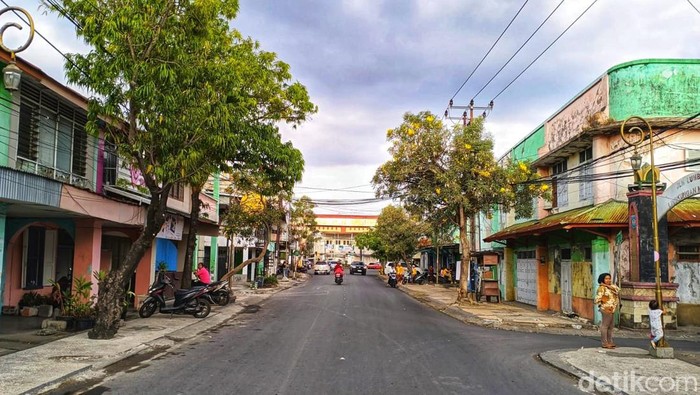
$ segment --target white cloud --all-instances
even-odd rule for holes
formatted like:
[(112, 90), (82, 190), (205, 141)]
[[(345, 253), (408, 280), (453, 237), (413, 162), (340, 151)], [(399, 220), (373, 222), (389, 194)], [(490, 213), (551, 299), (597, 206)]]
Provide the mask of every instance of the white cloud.
[[(314, 102), (319, 105), (319, 113), (296, 130), (283, 129), (283, 137), (302, 150), (307, 164), (302, 186), (336, 189), (368, 184), (376, 168), (388, 158), (385, 130), (400, 124), (403, 112), (429, 110), (441, 115), (448, 101), (470, 73), (522, 4), (519, 0), (345, 0), (341, 1), (299, 0), (292, 2), (273, 0), (241, 0), (239, 18), (231, 25), (261, 42), (263, 49), (276, 52), (280, 59), (290, 64), (294, 78), (307, 86)], [(486, 128), (495, 137), (495, 152), (498, 157), (532, 131), (587, 85), (614, 65), (641, 58), (697, 58), (697, 38), (700, 32), (700, 16), (686, 1), (616, 0), (598, 2), (541, 58), (496, 100), (494, 109), (487, 119)], [(480, 68), (455, 98), (455, 104), (466, 104), (560, 1), (547, 0), (529, 3)], [(484, 105), (500, 91), (567, 27), (593, 0), (565, 1), (553, 17), (514, 60), (477, 98), (477, 105)], [(67, 20), (35, 10), (40, 0), (22, 0), (37, 20), (37, 28), (64, 52), (84, 51), (84, 45), (75, 38), (72, 25)], [(63, 59), (37, 36), (29, 51), (20, 54), (59, 81), (63, 81)], [(313, 197), (347, 199), (364, 195), (339, 191), (314, 191)], [(348, 212), (368, 209), (364, 206), (332, 208)]]

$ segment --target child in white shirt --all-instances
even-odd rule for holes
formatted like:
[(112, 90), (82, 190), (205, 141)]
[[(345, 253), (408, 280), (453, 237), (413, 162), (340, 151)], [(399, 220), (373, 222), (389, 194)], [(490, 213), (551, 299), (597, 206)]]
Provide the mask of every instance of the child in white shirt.
[(664, 312), (659, 306), (657, 300), (653, 300), (649, 302), (649, 316), (652, 340), (651, 341), (651, 346), (656, 349), (658, 341), (664, 336), (663, 325), (662, 327), (661, 317)]

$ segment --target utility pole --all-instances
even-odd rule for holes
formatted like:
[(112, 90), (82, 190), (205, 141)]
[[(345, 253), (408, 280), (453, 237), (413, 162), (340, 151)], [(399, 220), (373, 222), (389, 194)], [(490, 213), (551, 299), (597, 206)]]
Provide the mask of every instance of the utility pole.
[[(493, 109), (494, 103), (492, 99), (487, 106), (475, 106), (474, 99), (471, 99), (468, 105), (454, 105), (453, 99), (450, 99), (448, 107), (444, 114), (446, 119), (461, 119), (464, 126), (469, 126), (474, 119), (474, 110), (483, 110), (481, 117), (485, 119), (488, 114)], [(476, 214), (472, 214), (469, 219), (470, 225), (470, 255), (476, 250), (477, 243), (476, 230)], [(450, 113), (452, 109), (457, 109), (464, 110), (460, 118), (452, 117), (451, 118)], [(467, 258), (467, 267), (471, 269), (471, 256), (466, 257), (462, 255), (462, 261)], [(470, 281), (469, 272), (468, 270), (460, 275), (467, 275), (467, 285)]]

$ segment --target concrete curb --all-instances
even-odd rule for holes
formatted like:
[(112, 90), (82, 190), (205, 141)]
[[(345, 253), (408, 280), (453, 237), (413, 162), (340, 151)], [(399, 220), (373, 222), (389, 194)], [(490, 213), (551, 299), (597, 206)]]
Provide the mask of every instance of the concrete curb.
[(55, 385), (57, 385), (68, 379), (91, 369), (92, 369), (92, 365), (89, 365), (74, 371), (66, 374), (58, 378), (52, 380), (46, 383), (44, 383), (29, 390), (23, 392), (19, 395), (25, 395), (36, 394)]
[[(91, 370), (100, 370), (142, 353), (158, 349), (166, 350), (176, 344), (193, 338), (208, 330), (212, 329), (237, 316), (244, 310), (244, 305), (233, 303), (227, 306), (203, 319), (196, 321), (191, 324), (144, 343), (138, 344), (113, 357), (100, 362), (92, 363), (68, 373), (58, 378), (42, 384), (21, 393), (22, 395), (37, 394), (59, 385), (71, 378)], [(281, 286), (274, 288), (266, 289), (262, 292), (256, 292), (250, 293), (234, 290), (236, 294), (255, 295), (262, 297), (261, 301), (267, 299), (273, 295), (299, 285), (298, 281), (285, 286)]]
[(587, 372), (581, 370), (567, 362), (563, 361), (559, 354), (566, 352), (575, 351), (578, 349), (562, 349), (558, 350), (548, 351), (538, 354), (538, 356), (542, 362), (556, 369), (577, 379), (579, 383), (583, 379), (595, 382), (596, 386), (598, 392), (602, 391), (604, 393), (619, 395), (626, 395), (629, 393), (616, 388), (596, 376), (592, 376)]

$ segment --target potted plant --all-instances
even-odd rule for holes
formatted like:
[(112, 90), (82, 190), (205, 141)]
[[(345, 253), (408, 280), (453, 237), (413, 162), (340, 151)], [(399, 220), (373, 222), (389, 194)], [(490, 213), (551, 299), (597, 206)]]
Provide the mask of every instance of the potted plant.
[(20, 315), (26, 317), (34, 316), (38, 315), (38, 310), (37, 306), (41, 305), (41, 298), (43, 297), (34, 291), (30, 291), (23, 294), (18, 304), (20, 309)]
[(74, 277), (73, 286), (73, 293), (68, 290), (64, 290), (62, 294), (62, 307), (60, 313), (57, 319), (67, 321), (67, 330), (74, 330), (78, 331), (93, 328), (95, 321), (95, 315), (94, 304), (95, 296), (91, 295), (92, 287), (92, 282), (84, 277)]

